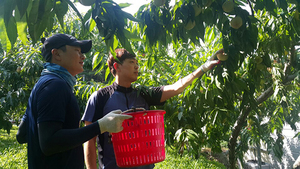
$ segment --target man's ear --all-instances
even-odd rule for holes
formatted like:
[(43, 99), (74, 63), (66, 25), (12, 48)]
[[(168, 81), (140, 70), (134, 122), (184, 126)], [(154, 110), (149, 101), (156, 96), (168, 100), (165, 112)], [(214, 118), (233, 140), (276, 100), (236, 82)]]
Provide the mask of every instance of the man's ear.
[(118, 63), (116, 61), (113, 65), (113, 66), (116, 71), (118, 67)]
[(54, 59), (56, 61), (60, 61), (61, 59), (60, 53), (59, 53), (58, 49), (52, 49), (51, 51), (52, 55), (52, 59)]

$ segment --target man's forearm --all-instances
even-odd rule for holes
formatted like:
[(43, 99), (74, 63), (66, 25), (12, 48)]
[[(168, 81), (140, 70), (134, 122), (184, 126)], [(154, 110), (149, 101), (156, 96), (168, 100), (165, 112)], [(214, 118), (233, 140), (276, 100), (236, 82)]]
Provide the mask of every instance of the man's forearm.
[(176, 82), (174, 84), (165, 86), (163, 92), (161, 100), (161, 102), (163, 102), (170, 98), (183, 92), (185, 88), (189, 85), (197, 78), (198, 78), (204, 74), (204, 72), (200, 69), (202, 68), (198, 68), (197, 70), (181, 79), (180, 79)]
[(50, 155), (68, 150), (81, 145), (85, 142), (89, 140), (99, 134), (100, 134), (100, 131), (99, 126), (97, 122), (92, 125), (76, 129), (56, 129), (60, 127), (58, 123), (48, 122), (44, 122), (39, 124), (38, 123), (39, 137), (41, 149), (45, 155)]
[(189, 85), (197, 78), (201, 77), (204, 73), (201, 69), (201, 67), (200, 67), (193, 72), (181, 79), (176, 82), (175, 84), (178, 83), (178, 85), (177, 85), (179, 89), (177, 89), (181, 92), (180, 93)]
[(86, 167), (88, 169), (97, 169), (97, 161), (96, 144), (96, 137), (95, 137), (90, 140), (84, 143), (84, 155)]

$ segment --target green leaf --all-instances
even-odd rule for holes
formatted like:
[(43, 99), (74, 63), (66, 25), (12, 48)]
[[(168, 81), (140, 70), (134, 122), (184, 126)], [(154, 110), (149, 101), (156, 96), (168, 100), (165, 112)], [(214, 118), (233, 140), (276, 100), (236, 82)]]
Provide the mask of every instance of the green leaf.
[[(219, 81), (217, 77), (215, 81), (217, 88), (220, 88), (218, 89), (222, 90), (222, 86), (220, 81)], [(218, 75), (218, 77), (219, 77), (219, 76)]]
[(271, 61), (270, 56), (266, 53), (263, 57), (263, 62), (267, 67), (271, 67)]
[(257, 47), (258, 37), (257, 39), (258, 35), (258, 29), (255, 25), (251, 25), (251, 27), (249, 28), (251, 28), (249, 33), (250, 33), (249, 37), (250, 35), (249, 39), (252, 44), (252, 45), (255, 49)]
[(12, 47), (6, 33), (5, 23), (4, 22), (4, 18), (0, 17), (0, 42), (6, 51), (9, 51)]
[(115, 50), (118, 46), (119, 43), (116, 36), (114, 34), (114, 40), (112, 48), (113, 51), (115, 51)]
[(108, 38), (110, 39), (105, 39), (105, 43), (107, 48), (107, 51), (113, 52), (114, 53), (113, 49), (112, 51), (113, 47), (113, 43), (114, 39), (113, 37)]
[(299, 132), (295, 134), (293, 138), (297, 138), (300, 139), (300, 132)]
[(117, 36), (122, 46), (130, 53), (134, 55), (135, 55), (135, 54), (132, 49), (131, 46), (131, 45), (128, 40), (125, 36), (122, 30), (118, 30), (117, 32)]
[(27, 23), (25, 22), (18, 22), (17, 24), (17, 28), (19, 37), (23, 43), (24, 45), (28, 42), (27, 33)]
[(248, 90), (248, 88), (246, 82), (241, 79), (236, 79), (235, 82), (237, 85), (237, 87), (238, 85), (240, 89), (244, 90)]
[(131, 32), (126, 29), (124, 29), (123, 32), (126, 38), (131, 40), (132, 41), (142, 41), (142, 39), (137, 35)]
[(22, 18), (27, 10), (27, 9), (29, 5), (29, 0), (16, 0), (17, 6), (20, 14), (20, 18)]
[(16, 21), (14, 16), (12, 16), (12, 13), (16, 5), (15, 2), (15, 0), (10, 0), (12, 1), (5, 1), (4, 16), (4, 21), (6, 29), (7, 36), (11, 44), (12, 47), (16, 41), (18, 35), (17, 34), (17, 28)]
[(124, 13), (122, 13), (125, 19), (126, 18), (127, 18), (133, 21), (137, 22), (141, 22), (142, 21), (138, 19), (131, 15), (131, 14), (124, 11), (121, 11)]
[(40, 37), (47, 27), (50, 21), (50, 25), (52, 22), (52, 18), (50, 18), (52, 10), (52, 5), (54, 4), (50, 1), (44, 0), (40, 0), (39, 6), (39, 10), (38, 12), (39, 18), (38, 16), (37, 21), (35, 25), (35, 39), (36, 37), (38, 41), (40, 38)]
[(4, 13), (5, 1), (1, 0), (0, 3), (0, 17), (1, 19), (4, 15)]
[(29, 34), (34, 44), (37, 41), (38, 37), (35, 37), (35, 28), (37, 20), (38, 14), (39, 5), (39, 1), (33, 1), (32, 4), (31, 8), (30, 8), (28, 17), (25, 19), (27, 19), (27, 23), (29, 31)]
[(119, 3), (118, 6), (119, 4), (120, 8), (125, 8), (131, 6), (131, 3)]
[(4, 10), (4, 21), (7, 26), (8, 24), (8, 23), (11, 17), (13, 17), (13, 11), (15, 8), (16, 4), (15, 0), (5, 0), (4, 3), (4, 7), (5, 5)]
[(89, 24), (89, 32), (92, 32), (96, 25), (96, 22), (92, 19), (88, 20), (90, 21)]
[(47, 25), (46, 23), (46, 28), (48, 32), (51, 32), (53, 28), (54, 20), (55, 12), (53, 11), (52, 10), (49, 14), (49, 19)]
[(93, 70), (98, 66), (101, 61), (102, 61), (103, 57), (99, 57), (101, 56), (99, 52), (95, 52), (97, 53), (94, 53), (93, 62), (92, 60)]
[(152, 68), (154, 63), (153, 62), (152, 58), (150, 57), (149, 56), (146, 63), (148, 68)]
[(284, 11), (288, 11), (287, 10), (288, 5), (286, 0), (275, 0), (275, 1), (277, 5), (278, 6), (284, 10)]
[(254, 5), (254, 9), (255, 11), (259, 10), (263, 10), (264, 9), (264, 5), (263, 0), (257, 0), (256, 3), (255, 7)]
[(280, 89), (280, 86), (278, 85), (276, 85), (273, 96), (276, 97)]
[(270, 12), (270, 13), (276, 17), (277, 15), (277, 13), (275, 12), (277, 9), (275, 2), (272, 1), (274, 0), (264, 0), (266, 10)]
[(89, 9), (85, 15), (84, 14), (83, 21), (85, 22), (89, 20), (91, 18), (93, 11), (91, 8), (90, 11)]
[(26, 18), (21, 16), (19, 10), (15, 10), (15, 16), (17, 24), (17, 29), (19, 37), (23, 43), (24, 45), (28, 42), (27, 35), (27, 25)]
[(110, 68), (108, 66), (105, 72), (105, 80), (107, 80), (108, 76), (111, 72), (110, 73)]
[(183, 115), (183, 112), (179, 112), (178, 115), (178, 120), (182, 120), (181, 119)]
[(56, 15), (62, 28), (64, 28), (64, 22), (63, 18), (66, 13), (67, 13), (68, 9), (68, 5), (66, 1), (56, 1), (55, 8), (54, 7)]
[(6, 25), (6, 29), (7, 35), (10, 41), (11, 45), (12, 47), (16, 41), (18, 36), (17, 31), (17, 27), (16, 22), (14, 17), (11, 17)]

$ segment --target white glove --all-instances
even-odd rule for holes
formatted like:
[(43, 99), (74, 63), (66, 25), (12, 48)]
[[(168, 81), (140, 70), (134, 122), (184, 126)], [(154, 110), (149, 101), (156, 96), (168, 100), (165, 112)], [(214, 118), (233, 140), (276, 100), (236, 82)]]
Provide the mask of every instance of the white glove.
[(200, 68), (203, 72), (204, 73), (208, 71), (214, 67), (215, 65), (220, 63), (220, 61), (218, 60), (214, 60), (217, 58), (217, 54), (219, 53), (223, 53), (224, 51), (223, 47), (222, 49), (218, 50), (215, 54), (212, 54), (214, 55), (210, 57)]
[(131, 117), (133, 116), (122, 114), (121, 110), (114, 110), (116, 111), (112, 111), (106, 115), (102, 118), (98, 120), (98, 123), (100, 128), (101, 134), (105, 132), (115, 133), (119, 132), (123, 130), (122, 123), (125, 119), (133, 118)]

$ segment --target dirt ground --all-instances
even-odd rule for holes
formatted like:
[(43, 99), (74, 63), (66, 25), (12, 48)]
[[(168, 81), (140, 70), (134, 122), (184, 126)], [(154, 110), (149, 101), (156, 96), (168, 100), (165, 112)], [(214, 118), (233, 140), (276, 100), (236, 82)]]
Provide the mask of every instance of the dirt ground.
[(228, 168), (229, 167), (228, 154), (228, 149), (222, 149), (222, 152), (220, 153), (212, 153), (210, 148), (205, 148), (204, 150), (203, 148), (201, 153), (206, 156), (207, 159), (216, 161), (223, 164), (224, 166)]

